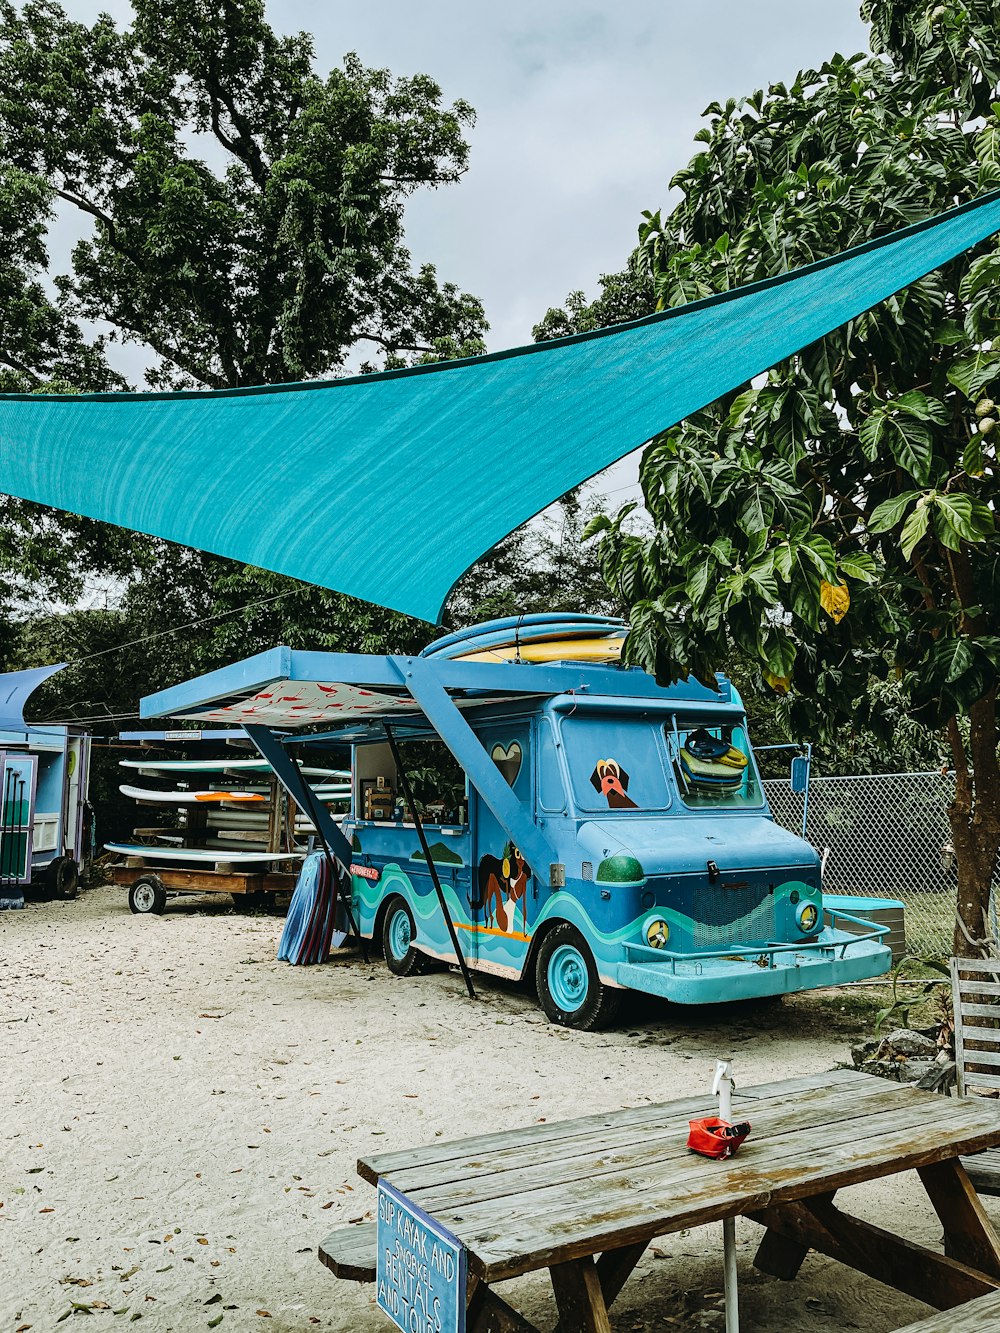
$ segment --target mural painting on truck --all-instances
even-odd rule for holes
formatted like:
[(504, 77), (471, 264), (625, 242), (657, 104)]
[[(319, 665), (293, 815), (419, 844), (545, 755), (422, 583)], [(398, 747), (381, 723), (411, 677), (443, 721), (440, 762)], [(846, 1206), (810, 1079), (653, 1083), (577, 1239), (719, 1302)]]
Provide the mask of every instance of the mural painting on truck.
[[(349, 874), (349, 907), (362, 936), (381, 939), (390, 969), (403, 976), (420, 971), (429, 960), (458, 961), (451, 929), (468, 966), (481, 973), (534, 981), (544, 1011), (556, 1022), (587, 1028), (608, 1021), (626, 989), (692, 1005), (779, 994), (884, 974), (891, 963), (883, 928), (864, 920), (864, 901), (845, 904), (822, 894), (820, 859), (814, 848), (772, 819), (749, 739), (742, 700), (725, 678), (713, 690), (690, 680), (667, 688), (595, 650), (593, 662), (574, 655), (582, 636), (625, 638), (620, 621), (535, 615), (447, 635), (415, 659), (275, 650), (142, 702), (146, 714), (245, 722), (266, 708), (268, 725), (321, 728), (285, 738), (297, 745), (343, 743), (352, 747), (352, 806), (345, 822), (328, 830), (331, 849)], [(328, 701), (305, 717), (275, 713), (275, 699), (298, 697), (300, 682), (316, 683)], [(388, 724), (422, 781), (415, 811), (386, 730)], [(258, 723), (250, 728), (282, 776), (282, 742)], [(496, 663), (482, 661), (484, 643), (495, 654), (508, 641), (513, 654)], [(568, 661), (558, 661), (564, 639)]]

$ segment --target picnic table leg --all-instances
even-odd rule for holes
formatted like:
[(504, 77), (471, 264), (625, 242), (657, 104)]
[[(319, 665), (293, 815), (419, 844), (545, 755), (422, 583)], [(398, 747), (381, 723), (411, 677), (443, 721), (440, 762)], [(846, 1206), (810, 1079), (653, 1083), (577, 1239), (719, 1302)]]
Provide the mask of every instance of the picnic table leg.
[(539, 1333), (539, 1330), (485, 1284), (480, 1282), (474, 1275), (470, 1275), (468, 1284), (467, 1327), (468, 1333)]
[[(796, 1277), (810, 1249), (809, 1245), (772, 1228), (768, 1228), (757, 1250), (754, 1260), (754, 1266), (759, 1270), (781, 1280), (790, 1281)], [(831, 1202), (835, 1192), (828, 1192), (815, 1197)]]
[[(647, 1242), (643, 1241), (635, 1244), (604, 1252), (597, 1261), (596, 1266), (605, 1305), (609, 1308), (622, 1289), (647, 1248)], [(572, 1328), (561, 1319), (551, 1333), (573, 1333)]]
[(560, 1318), (560, 1327), (575, 1333), (611, 1333), (611, 1327), (597, 1266), (593, 1258), (587, 1257), (554, 1265), (549, 1269)]
[(946, 1254), (991, 1276), (1000, 1277), (1000, 1241), (959, 1158), (952, 1158), (918, 1169), (918, 1173), (944, 1230)]

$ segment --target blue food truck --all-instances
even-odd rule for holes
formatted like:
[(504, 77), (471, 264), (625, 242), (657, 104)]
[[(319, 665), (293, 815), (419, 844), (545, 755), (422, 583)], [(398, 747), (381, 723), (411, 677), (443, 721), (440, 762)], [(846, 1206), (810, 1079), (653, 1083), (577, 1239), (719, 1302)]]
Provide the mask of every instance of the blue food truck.
[(720, 676), (714, 689), (690, 680), (665, 687), (619, 658), (627, 627), (599, 617), (537, 617), (496, 622), (446, 637), (414, 657), (299, 652), (280, 647), (142, 700), (143, 715), (242, 725), (301, 807), (313, 809), (293, 755), (304, 745), (352, 747), (351, 814), (341, 824), (315, 810), (324, 845), (339, 869), (341, 926), (382, 947), (391, 971), (410, 976), (437, 959), (477, 972), (531, 981), (550, 1020), (585, 1029), (609, 1022), (626, 990), (690, 1005), (776, 995), (882, 975), (891, 964), (885, 929), (822, 894), (820, 859), (812, 846), (773, 821), (748, 735), (744, 705), (731, 683)]

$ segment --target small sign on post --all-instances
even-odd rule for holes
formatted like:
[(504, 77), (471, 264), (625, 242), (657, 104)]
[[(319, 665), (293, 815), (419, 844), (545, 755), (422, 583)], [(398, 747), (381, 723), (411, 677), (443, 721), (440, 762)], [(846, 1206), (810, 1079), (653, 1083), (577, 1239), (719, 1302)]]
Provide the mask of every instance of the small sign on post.
[(466, 1333), (467, 1281), (466, 1253), (460, 1242), (391, 1185), (380, 1181), (378, 1189), (376, 1292), (378, 1306), (403, 1333)]

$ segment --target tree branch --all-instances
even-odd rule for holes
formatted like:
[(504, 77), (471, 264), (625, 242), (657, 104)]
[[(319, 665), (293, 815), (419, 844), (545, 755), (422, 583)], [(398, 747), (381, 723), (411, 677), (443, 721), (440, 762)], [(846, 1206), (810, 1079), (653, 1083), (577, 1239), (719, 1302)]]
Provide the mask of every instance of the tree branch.
[(415, 352), (434, 352), (433, 346), (416, 344), (393, 342), (381, 335), (370, 333), (355, 333), (354, 338), (358, 341), (370, 341), (380, 345), (388, 352), (410, 351)]
[(16, 371), (26, 375), (37, 383), (41, 383), (41, 376), (26, 364), (22, 362), (11, 354), (0, 350), (0, 363), (4, 364)]

